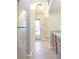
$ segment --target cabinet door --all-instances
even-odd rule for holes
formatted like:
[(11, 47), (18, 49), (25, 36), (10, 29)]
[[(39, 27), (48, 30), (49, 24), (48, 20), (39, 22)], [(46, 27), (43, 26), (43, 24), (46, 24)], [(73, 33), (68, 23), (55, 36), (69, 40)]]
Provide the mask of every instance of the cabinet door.
[(57, 54), (57, 36), (53, 34), (52, 35), (52, 44), (54, 52)]
[(52, 32), (52, 42), (51, 40), (52, 44), (52, 45), (54, 49), (54, 43), (55, 37), (53, 36), (55, 36)]
[(17, 59), (26, 59), (27, 46), (27, 33), (26, 28), (20, 28), (18, 29), (17, 30)]
[(52, 33), (50, 33), (50, 48), (53, 48), (54, 50), (54, 34)]
[(57, 41), (57, 49), (58, 59), (61, 59), (61, 46), (60, 42)]
[(53, 49), (56, 54), (57, 54), (57, 42), (56, 35), (53, 34), (53, 40), (52, 38), (53, 42), (52, 40), (53, 44)]

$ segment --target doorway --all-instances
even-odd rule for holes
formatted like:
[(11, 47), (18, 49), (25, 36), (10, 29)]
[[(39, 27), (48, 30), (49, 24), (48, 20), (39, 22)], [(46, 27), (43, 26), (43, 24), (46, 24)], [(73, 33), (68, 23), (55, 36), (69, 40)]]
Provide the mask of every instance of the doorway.
[(35, 22), (35, 40), (41, 40), (41, 35), (39, 34), (41, 34), (40, 30), (41, 26), (40, 19), (36, 19)]

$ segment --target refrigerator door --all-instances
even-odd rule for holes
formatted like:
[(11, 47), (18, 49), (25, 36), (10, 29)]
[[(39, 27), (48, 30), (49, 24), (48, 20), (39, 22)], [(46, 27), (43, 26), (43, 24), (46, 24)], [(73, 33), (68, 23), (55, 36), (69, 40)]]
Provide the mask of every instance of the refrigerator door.
[(22, 10), (20, 13), (20, 14), (17, 20), (17, 27), (18, 27), (22, 28), (27, 27), (27, 20), (26, 19), (27, 15), (25, 10)]
[(26, 58), (27, 52), (26, 54), (27, 50), (27, 28), (18, 28), (17, 31), (17, 59), (26, 59)]
[(21, 10), (21, 12), (19, 14), (17, 21), (17, 59), (26, 59), (27, 52), (26, 54), (27, 50), (27, 26), (26, 22), (27, 22), (26, 18), (27, 14), (26, 16), (26, 11), (25, 10)]

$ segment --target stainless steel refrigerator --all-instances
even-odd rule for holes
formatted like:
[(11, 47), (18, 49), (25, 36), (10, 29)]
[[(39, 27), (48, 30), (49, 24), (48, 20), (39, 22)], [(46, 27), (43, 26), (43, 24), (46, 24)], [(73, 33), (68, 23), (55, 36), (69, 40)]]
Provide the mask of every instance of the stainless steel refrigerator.
[(22, 9), (18, 9), (21, 10), (17, 12), (19, 12), (17, 20), (17, 59), (26, 59), (27, 46), (27, 16), (26, 18), (27, 14), (26, 16), (26, 11)]

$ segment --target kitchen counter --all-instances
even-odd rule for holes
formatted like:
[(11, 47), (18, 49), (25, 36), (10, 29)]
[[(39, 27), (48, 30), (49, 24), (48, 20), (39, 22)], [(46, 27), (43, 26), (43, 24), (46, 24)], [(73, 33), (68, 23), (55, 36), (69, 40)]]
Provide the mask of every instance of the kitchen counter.
[(61, 32), (59, 31), (53, 32), (54, 36), (55, 34), (55, 38), (61, 45)]
[(58, 59), (61, 59), (61, 31), (52, 31), (52, 39), (53, 49), (58, 56)]
[(59, 32), (54, 32), (52, 33), (59, 37), (61, 37), (61, 32), (57, 31)]

